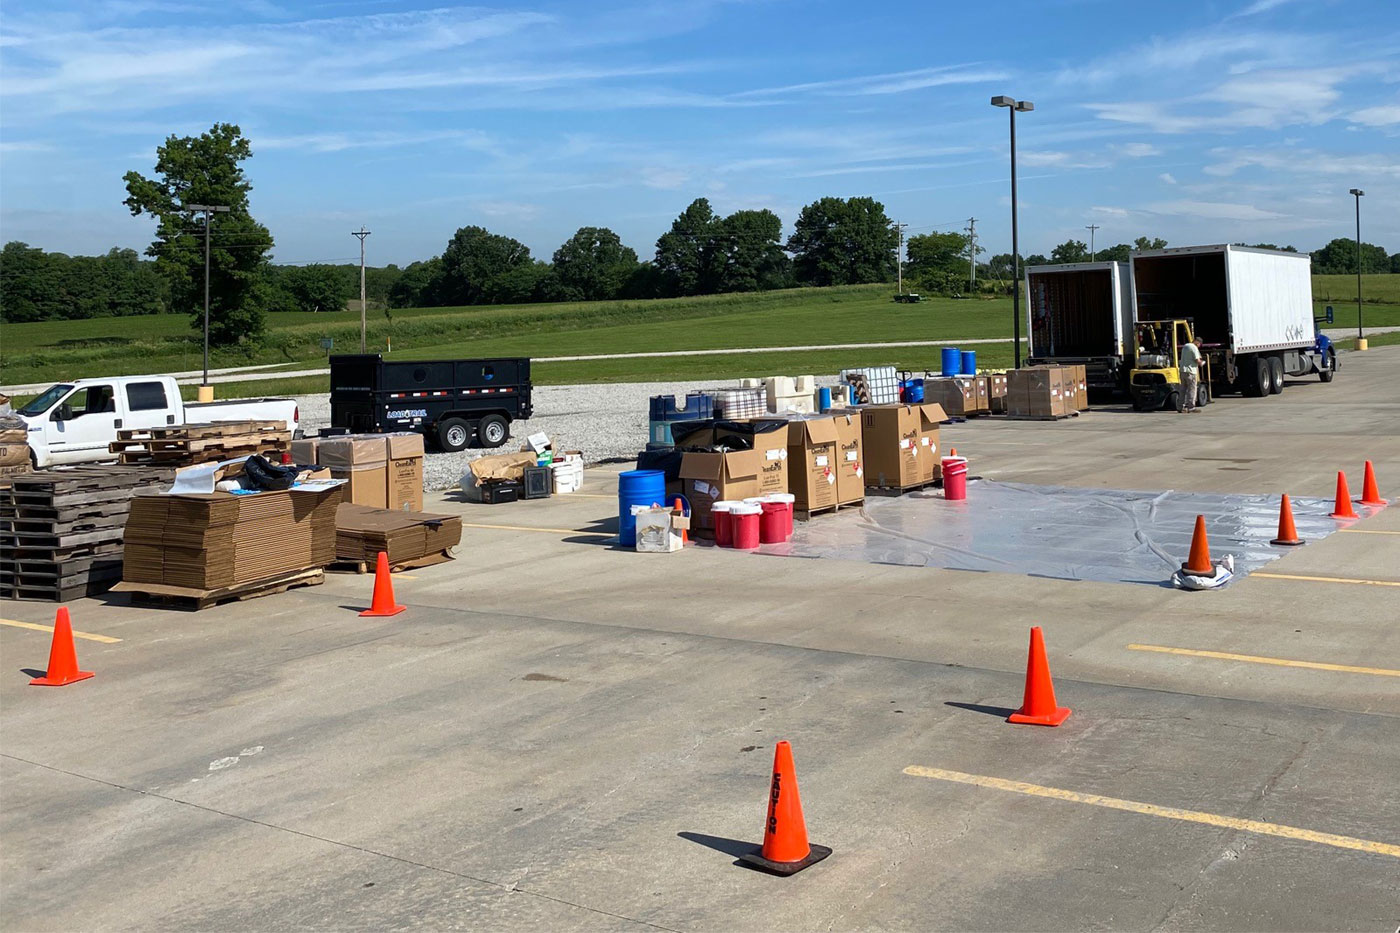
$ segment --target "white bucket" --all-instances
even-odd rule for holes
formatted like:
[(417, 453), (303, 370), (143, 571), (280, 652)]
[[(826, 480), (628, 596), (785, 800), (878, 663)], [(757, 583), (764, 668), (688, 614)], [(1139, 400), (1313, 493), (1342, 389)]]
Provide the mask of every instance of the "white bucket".
[(553, 493), (557, 495), (576, 492), (581, 488), (583, 477), (583, 462), (581, 458), (572, 458), (551, 464)]

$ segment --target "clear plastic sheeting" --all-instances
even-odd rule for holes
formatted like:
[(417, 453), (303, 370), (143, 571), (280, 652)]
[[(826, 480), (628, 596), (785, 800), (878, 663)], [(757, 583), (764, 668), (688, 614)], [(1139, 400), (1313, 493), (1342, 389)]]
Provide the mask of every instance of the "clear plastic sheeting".
[[(949, 501), (932, 491), (891, 498), (867, 497), (864, 507), (800, 523), (789, 543), (761, 547), (763, 554), (1021, 574), (1059, 579), (1170, 585), (1170, 577), (1188, 556), (1196, 515), (1204, 515), (1213, 559), (1233, 554), (1235, 576), (1244, 576), (1294, 549), (1268, 544), (1277, 534), (1279, 495), (1152, 492), (1032, 485), (981, 480), (970, 483), (967, 500)], [(1334, 504), (1330, 499), (1292, 499), (1297, 532), (1306, 541), (1317, 541), (1343, 526), (1328, 516)]]

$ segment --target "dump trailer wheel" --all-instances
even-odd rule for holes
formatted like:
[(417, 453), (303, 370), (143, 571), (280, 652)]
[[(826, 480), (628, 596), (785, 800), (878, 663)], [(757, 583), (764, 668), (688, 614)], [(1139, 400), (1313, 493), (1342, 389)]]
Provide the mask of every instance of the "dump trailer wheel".
[(1319, 376), (1321, 382), (1326, 383), (1332, 382), (1336, 374), (1336, 355), (1334, 350), (1329, 347), (1324, 361), (1324, 368), (1320, 369)]
[(437, 423), (436, 434), (437, 444), (444, 452), (457, 452), (466, 448), (471, 438), (471, 429), (467, 422), (460, 418), (447, 418)]
[(497, 414), (491, 414), (482, 418), (477, 424), (477, 436), (479, 444), (483, 447), (492, 448), (500, 447), (509, 438), (509, 425), (505, 418)]
[(1278, 356), (1272, 356), (1268, 358), (1268, 362), (1270, 373), (1270, 392), (1276, 395), (1281, 394), (1284, 388), (1285, 373), (1282, 358)]

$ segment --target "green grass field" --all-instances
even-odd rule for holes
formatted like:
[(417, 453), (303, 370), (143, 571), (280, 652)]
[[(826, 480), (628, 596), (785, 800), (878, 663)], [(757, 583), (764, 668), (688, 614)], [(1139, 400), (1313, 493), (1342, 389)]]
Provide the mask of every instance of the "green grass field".
[[(1002, 348), (979, 345), (979, 355), (986, 365), (1010, 364), (1011, 299), (934, 299), (911, 305), (893, 303), (890, 285), (873, 285), (661, 300), (399, 310), (389, 319), (377, 311), (369, 315), (369, 346), (378, 351), (391, 338), (396, 359), (526, 355), (535, 357), (866, 342), (1007, 338)], [(92, 376), (197, 370), (202, 362), (199, 338), (184, 315), (0, 325), (0, 385)], [(914, 370), (934, 367), (939, 347), (876, 350), (821, 350), (763, 354), (540, 363), (534, 372), (540, 384), (681, 379), (722, 379), (779, 371), (826, 373), (851, 365), (887, 362)], [(359, 316), (354, 311), (321, 314), (283, 313), (270, 315), (268, 344), (252, 353), (215, 352), (211, 368), (268, 363), (291, 369), (324, 365), (323, 337), (333, 338), (336, 352), (356, 351), (359, 343)], [(1400, 275), (1367, 277), (1363, 287), (1391, 300), (1364, 305), (1366, 326), (1400, 325)], [(1314, 276), (1318, 315), (1332, 299), (1336, 328), (1355, 327), (1356, 308), (1342, 298), (1346, 276)], [(266, 381), (225, 385), (219, 395), (325, 391), (324, 376), (291, 380), (270, 374)]]

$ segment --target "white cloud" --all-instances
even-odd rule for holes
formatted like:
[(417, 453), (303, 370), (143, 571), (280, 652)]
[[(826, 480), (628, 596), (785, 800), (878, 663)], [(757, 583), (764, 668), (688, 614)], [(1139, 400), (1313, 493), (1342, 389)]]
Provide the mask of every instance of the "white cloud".
[(1170, 185), (1176, 185), (1178, 180), (1170, 173), (1161, 173), (1158, 177), (1163, 182)]
[(689, 181), (692, 177), (689, 172), (671, 166), (647, 166), (642, 169), (640, 175), (642, 184), (650, 188), (665, 190), (671, 190), (678, 189)]
[(977, 63), (964, 64), (867, 75), (747, 90), (730, 96), (737, 98), (815, 93), (829, 95), (872, 95), (893, 94), (945, 85), (975, 83), (1003, 80), (1010, 75), (1004, 70), (977, 67)]
[(255, 150), (298, 150), (323, 153), (363, 148), (387, 148), (400, 146), (421, 145), (437, 142), (453, 142), (484, 151), (500, 151), (487, 134), (472, 131), (380, 132), (357, 133), (345, 132), (304, 134), (285, 136), (255, 136)]
[(504, 217), (522, 220), (531, 220), (537, 218), (541, 213), (540, 205), (502, 200), (472, 201), (472, 206), (483, 215), (490, 217)]
[(1256, 15), (1270, 11), (1298, 0), (1255, 0), (1251, 4), (1231, 15), (1228, 19), (1241, 18)]
[(1168, 38), (1154, 38), (1145, 43), (1103, 57), (1086, 65), (1063, 69), (1055, 77), (1059, 83), (1076, 86), (1113, 84), (1134, 76), (1148, 76), (1158, 81), (1165, 75), (1178, 75), (1203, 64), (1226, 61), (1236, 63), (1247, 60), (1279, 63), (1295, 60), (1306, 45), (1302, 38), (1278, 33), (1214, 30)]
[(1378, 127), (1389, 126), (1400, 124), (1400, 104), (1387, 104), (1364, 108), (1348, 114), (1348, 119), (1355, 123)]
[(1272, 220), (1282, 218), (1287, 215), (1245, 204), (1188, 200), (1178, 200), (1148, 204), (1145, 209), (1153, 213), (1202, 219), (1236, 221)]
[(1159, 147), (1143, 142), (1132, 142), (1112, 146), (1113, 151), (1125, 157), (1132, 158), (1139, 158), (1160, 155), (1162, 151)]
[(1091, 212), (1102, 215), (1118, 218), (1128, 217), (1131, 212), (1125, 208), (1110, 206), (1092, 206)]
[(1017, 155), (1018, 162), (1028, 167), (1051, 167), (1069, 169), (1107, 168), (1110, 162), (1100, 157), (1050, 150), (1030, 150)]

